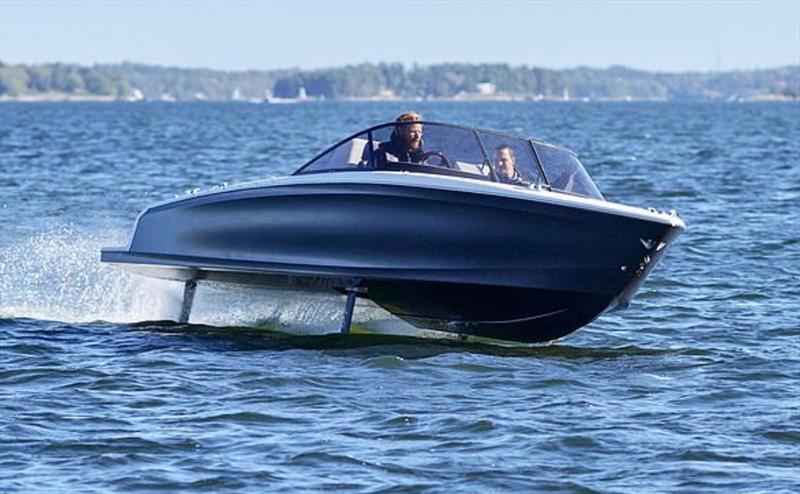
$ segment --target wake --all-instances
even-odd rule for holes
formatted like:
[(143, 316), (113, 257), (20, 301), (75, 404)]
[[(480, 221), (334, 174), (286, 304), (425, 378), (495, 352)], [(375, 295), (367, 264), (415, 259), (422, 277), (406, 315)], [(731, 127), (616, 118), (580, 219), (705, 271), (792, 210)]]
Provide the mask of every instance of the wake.
[[(88, 233), (65, 226), (38, 233), (14, 245), (0, 249), (0, 318), (28, 318), (79, 323), (102, 321), (121, 323), (176, 319), (179, 315), (183, 286), (181, 282), (154, 279), (131, 274), (122, 269), (100, 262), (100, 247), (125, 245), (128, 231)], [(338, 326), (344, 298), (336, 295), (268, 290), (253, 288), (220, 286), (200, 282), (190, 322), (218, 326), (248, 326), (271, 324), (295, 332), (309, 333), (330, 331)], [(380, 308), (359, 307), (360, 323), (387, 317)]]

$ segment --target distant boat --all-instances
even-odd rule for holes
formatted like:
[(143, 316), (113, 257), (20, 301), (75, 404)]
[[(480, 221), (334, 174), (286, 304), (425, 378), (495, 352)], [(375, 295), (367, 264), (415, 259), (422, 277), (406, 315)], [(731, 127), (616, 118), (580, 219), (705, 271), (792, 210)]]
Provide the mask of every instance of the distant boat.
[(140, 101), (144, 100), (144, 95), (142, 91), (138, 89), (134, 88), (126, 99), (127, 101), (134, 102)]

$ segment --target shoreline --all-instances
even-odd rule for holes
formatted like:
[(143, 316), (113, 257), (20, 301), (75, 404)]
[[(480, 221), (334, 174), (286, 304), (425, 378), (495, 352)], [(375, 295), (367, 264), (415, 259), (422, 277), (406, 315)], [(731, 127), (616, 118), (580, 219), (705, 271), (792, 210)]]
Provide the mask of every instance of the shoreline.
[(47, 93), (16, 96), (0, 95), (0, 103), (71, 103), (76, 102), (129, 103), (152, 102), (169, 103), (235, 103), (272, 105), (292, 103), (298, 104), (334, 102), (354, 103), (375, 102), (411, 102), (415, 103), (428, 102), (476, 103), (485, 102), (514, 103), (551, 103), (555, 102), (566, 103), (677, 103), (694, 102), (715, 103), (764, 102), (800, 102), (800, 98), (795, 98), (779, 94), (765, 94), (731, 100), (714, 99), (698, 100), (673, 100), (661, 98), (579, 98), (571, 99), (549, 98), (508, 97), (468, 98), (461, 97), (437, 98), (361, 98), (321, 99), (311, 98), (300, 100), (291, 100), (276, 102), (271, 102), (267, 100), (208, 100), (202, 99), (186, 100), (164, 99), (136, 99), (107, 95), (67, 94), (69, 93)]

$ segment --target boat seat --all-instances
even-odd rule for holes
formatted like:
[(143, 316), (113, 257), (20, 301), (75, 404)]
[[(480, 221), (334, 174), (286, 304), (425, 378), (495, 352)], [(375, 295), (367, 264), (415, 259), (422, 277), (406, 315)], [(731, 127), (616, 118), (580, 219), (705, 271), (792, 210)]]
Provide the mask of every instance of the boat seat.
[[(352, 141), (348, 163), (365, 166), (369, 161), (369, 154), (367, 146), (368, 140), (369, 139), (355, 138)], [(373, 150), (377, 149), (380, 143), (373, 140)]]
[(333, 168), (344, 165), (362, 166), (368, 162), (368, 154), (365, 155), (366, 145), (369, 140), (361, 138), (355, 138), (331, 150), (325, 160), (325, 164), (323, 168)]

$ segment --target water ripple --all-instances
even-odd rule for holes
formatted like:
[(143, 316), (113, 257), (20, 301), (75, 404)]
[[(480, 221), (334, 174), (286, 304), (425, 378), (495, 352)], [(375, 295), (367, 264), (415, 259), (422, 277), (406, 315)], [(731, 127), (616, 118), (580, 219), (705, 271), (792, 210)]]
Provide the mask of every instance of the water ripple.
[[(800, 352), (800, 108), (797, 104), (609, 104), (395, 102), (293, 105), (199, 104), (0, 104), (0, 484), (2, 492), (247, 492), (262, 491), (409, 492), (799, 492)], [(98, 263), (99, 247), (123, 244), (141, 207), (188, 189), (285, 174), (342, 136), (413, 107), (431, 119), (499, 129), (551, 140), (576, 150), (609, 200), (679, 211), (690, 226), (625, 312), (608, 314), (568, 338), (548, 345), (514, 346), (413, 331), (374, 307), (358, 306), (354, 335), (315, 334), (337, 326), (341, 302), (245, 290), (229, 293), (209, 285), (198, 293), (195, 324), (172, 324), (181, 297), (179, 284), (137, 278)]]

